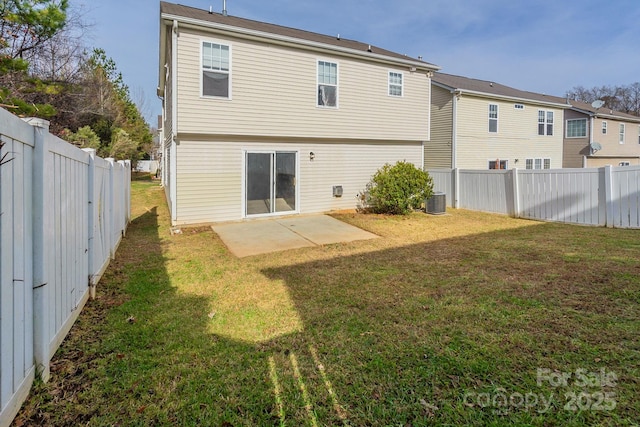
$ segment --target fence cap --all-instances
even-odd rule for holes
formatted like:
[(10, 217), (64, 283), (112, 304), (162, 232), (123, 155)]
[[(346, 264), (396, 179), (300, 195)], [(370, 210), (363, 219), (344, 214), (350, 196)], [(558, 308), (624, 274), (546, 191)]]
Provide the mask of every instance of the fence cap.
[(35, 117), (30, 117), (26, 118), (21, 119), (31, 125), (35, 127), (41, 128), (47, 130), (45, 131), (49, 131), (50, 123), (50, 122), (44, 119), (39, 118)]

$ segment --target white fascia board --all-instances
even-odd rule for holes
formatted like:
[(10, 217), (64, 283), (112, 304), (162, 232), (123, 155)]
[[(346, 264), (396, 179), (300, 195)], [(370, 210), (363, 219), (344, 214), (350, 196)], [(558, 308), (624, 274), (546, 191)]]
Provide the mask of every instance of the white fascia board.
[(197, 29), (202, 28), (210, 29), (246, 38), (252, 38), (279, 42), (284, 45), (304, 46), (310, 48), (326, 51), (333, 51), (348, 55), (383, 63), (390, 64), (400, 64), (418, 69), (424, 71), (439, 71), (441, 67), (410, 59), (405, 60), (371, 52), (365, 53), (355, 49), (343, 48), (338, 46), (291, 37), (217, 23), (199, 20), (171, 14), (162, 14), (162, 19), (170, 21), (176, 20), (183, 24)]

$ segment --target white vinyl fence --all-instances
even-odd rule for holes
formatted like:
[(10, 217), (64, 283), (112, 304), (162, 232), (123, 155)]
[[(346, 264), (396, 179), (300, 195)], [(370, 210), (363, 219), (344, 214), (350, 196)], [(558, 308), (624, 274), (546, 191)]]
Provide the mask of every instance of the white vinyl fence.
[(48, 122), (40, 119), (20, 119), (0, 108), (0, 137), (4, 145), (0, 154), (11, 160), (0, 166), (0, 279), (0, 426), (9, 425), (26, 397), (37, 373), (45, 382), (49, 377), (50, 360), (71, 327), (115, 252), (130, 219), (130, 162), (116, 162), (95, 157), (95, 150), (81, 150), (48, 133)]
[(512, 169), (508, 170), (482, 170), (436, 169), (428, 171), (434, 181), (434, 191), (444, 192), (450, 207), (499, 213), (522, 218), (578, 224), (625, 228), (640, 228), (640, 167), (615, 167), (607, 166), (602, 168), (577, 169), (529, 170)]

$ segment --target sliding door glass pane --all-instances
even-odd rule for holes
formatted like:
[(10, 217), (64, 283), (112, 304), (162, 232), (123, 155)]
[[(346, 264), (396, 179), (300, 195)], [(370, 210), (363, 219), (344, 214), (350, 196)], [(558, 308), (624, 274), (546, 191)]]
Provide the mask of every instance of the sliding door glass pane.
[(272, 212), (272, 153), (247, 153), (246, 165), (247, 169), (246, 174), (246, 205), (247, 215), (262, 214)]
[(278, 152), (276, 155), (276, 168), (275, 179), (276, 197), (275, 212), (295, 211), (296, 207), (296, 153), (284, 153)]

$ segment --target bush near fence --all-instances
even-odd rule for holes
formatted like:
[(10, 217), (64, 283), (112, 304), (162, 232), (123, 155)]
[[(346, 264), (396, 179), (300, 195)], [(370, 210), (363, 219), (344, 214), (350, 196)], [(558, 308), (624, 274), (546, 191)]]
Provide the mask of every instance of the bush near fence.
[(96, 157), (95, 150), (81, 150), (48, 133), (48, 121), (37, 119), (20, 119), (0, 108), (0, 135), (3, 145), (0, 157), (6, 154), (9, 161), (0, 167), (0, 347), (0, 427), (9, 425), (27, 396), (36, 375), (48, 381), (50, 360), (75, 321), (113, 256), (130, 220), (130, 162)]
[(527, 170), (514, 169), (504, 170), (433, 169), (428, 171), (434, 182), (434, 190), (446, 193), (448, 207), (459, 208), (505, 214), (515, 217), (546, 221), (553, 221), (576, 224), (626, 228), (640, 228), (640, 166), (606, 167), (599, 168), (577, 169)]

